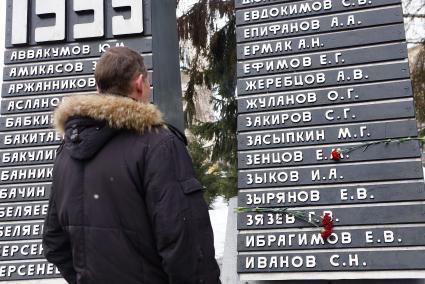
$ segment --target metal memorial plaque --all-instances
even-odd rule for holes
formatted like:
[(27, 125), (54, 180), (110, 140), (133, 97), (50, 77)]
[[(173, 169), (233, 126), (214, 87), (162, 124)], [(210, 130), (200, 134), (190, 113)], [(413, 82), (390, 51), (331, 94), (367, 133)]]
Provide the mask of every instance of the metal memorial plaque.
[(40, 239), (42, 236), (44, 221), (28, 221), (24, 223), (21, 222), (17, 223), (16, 222), (12, 223), (4, 223), (0, 224), (0, 235), (3, 241), (8, 241), (31, 240), (36, 239)]
[(41, 165), (43, 166), (24, 167), (0, 168), (0, 180), (2, 184), (26, 183), (30, 183), (45, 182), (52, 180), (53, 165)]
[(136, 38), (128, 38), (100, 41), (88, 41), (71, 43), (59, 45), (47, 45), (31, 47), (21, 47), (6, 49), (4, 56), (4, 60), (5, 64), (18, 64), (36, 62), (47, 62), (55, 60), (68, 60), (90, 58), (99, 58), (108, 48), (116, 46), (126, 46), (135, 50), (142, 54), (148, 54), (152, 53), (152, 42), (150, 38), (142, 38), (138, 37)]
[(67, 93), (78, 93), (92, 91), (96, 91), (96, 85), (95, 80), (93, 75), (88, 76), (83, 76), (68, 78), (51, 79), (37, 80), (19, 81), (7, 82), (3, 83), (2, 90), (2, 97), (7, 98), (12, 97), (16, 97), (29, 96), (50, 94)]
[(246, 233), (238, 235), (238, 247), (240, 251), (255, 251), (260, 248), (266, 251), (289, 250), (326, 249), (341, 248), (357, 248), (380, 247), (384, 248), (391, 247), (396, 247), (402, 244), (405, 246), (421, 246), (425, 239), (425, 226), (399, 227), (385, 226), (387, 227), (355, 229), (336, 229), (334, 238), (324, 241), (318, 232), (309, 230), (303, 231), (291, 231), (268, 233)]
[[(295, 2), (292, 0), (235, 0), (235, 7), (239, 9), (246, 8), (250, 8), (259, 6), (263, 6), (275, 4), (286, 4), (282, 7), (286, 7), (288, 3)], [(328, 4), (332, 1), (314, 1), (319, 3), (312, 4), (306, 7), (315, 7), (315, 10), (321, 9), (324, 3), (327, 3), (327, 8), (331, 8), (334, 3), (338, 6), (341, 1), (344, 5), (344, 7), (357, 6), (366, 8), (370, 5), (372, 5), (372, 1), (366, 1), (362, 0), (358, 1), (351, 1), (348, 5), (347, 1), (341, 0), (335, 0)], [(291, 7), (292, 9), (297, 8), (298, 3), (294, 3)], [(400, 2), (392, 1), (388, 1), (388, 3), (396, 4)], [(382, 3), (380, 2), (387, 3), (382, 0), (378, 0), (377, 3)], [(288, 7), (284, 10), (286, 14)], [(297, 9), (294, 11), (298, 11)], [(307, 9), (310, 10), (311, 8)]]
[[(130, 36), (135, 35), (152, 36), (152, 0), (136, 1), (127, 1), (127, 3), (113, 3), (113, 0), (107, 0), (102, 3), (96, 2), (89, 8), (79, 9), (78, 0), (65, 1), (53, 0), (36, 3), (38, 1), (25, 1), (23, 6), (21, 1), (7, 1), (7, 20), (8, 24), (6, 28), (6, 47), (12, 47), (19, 44), (38, 45), (59, 41), (67, 43), (96, 38), (111, 39), (121, 36)], [(21, 17), (22, 13), (27, 17)]]
[[(4, 98), (40, 95), (48, 94), (69, 93), (94, 92), (96, 91), (96, 85), (94, 75), (90, 75), (86, 76), (82, 76), (66, 78), (48, 79), (42, 79), (23, 81), (20, 80), (12, 82), (9, 81), (2, 84), (2, 95)], [(150, 83), (152, 83), (152, 77), (150, 71), (148, 74)]]
[[(274, 95), (271, 94), (266, 96), (262, 95), (245, 97), (238, 98), (238, 113), (263, 112), (277, 110), (291, 109), (312, 107), (316, 106), (333, 105), (361, 102), (377, 101), (387, 99), (405, 98), (407, 97), (411, 98), (413, 94), (411, 84), (409, 80), (404, 80), (400, 81), (396, 81), (368, 84), (356, 85), (352, 85), (345, 87), (321, 88), (312, 90), (286, 92)], [(18, 111), (25, 102), (32, 106), (33, 102), (15, 101), (9, 101), (2, 106), (2, 110), (7, 111)]]
[[(237, 44), (238, 142), (238, 205), (242, 211), (238, 215), (238, 271), (241, 280), (299, 280), (364, 279), (385, 271), (384, 277), (389, 279), (409, 277), (425, 278), (425, 217), (424, 213), (425, 189), (420, 146), (416, 138), (418, 134), (415, 116), (400, 0), (347, 1), (343, 0), (235, 0)], [(322, 217), (326, 213), (331, 214), (335, 228), (328, 239), (321, 236)], [(335, 149), (341, 152), (335, 157)]]
[(34, 63), (30, 65), (20, 65), (12, 66), (4, 68), (3, 81), (20, 80), (24, 80), (28, 78), (44, 78), (55, 77), (70, 76), (87, 75), (92, 74), (95, 68), (96, 64), (96, 60), (92, 60), (83, 60), (76, 62), (67, 62), (45, 63)]
[[(366, 205), (349, 207), (340, 207), (334, 208), (330, 206), (325, 209), (310, 208), (306, 209), (307, 216), (318, 215), (325, 213), (331, 213), (334, 217), (334, 222), (336, 226), (371, 225), (393, 224), (402, 223), (406, 224), (425, 223), (425, 216), (423, 213), (423, 201), (422, 204), (417, 204), (413, 205), (401, 203), (397, 205), (375, 206)], [(302, 220), (295, 218), (291, 215), (290, 210), (288, 215), (280, 213), (243, 213), (238, 216), (238, 229), (248, 229), (252, 230), (259, 229), (275, 229), (294, 228), (311, 227), (311, 225)]]
[[(310, 252), (302, 252), (298, 253), (290, 252), (284, 254), (280, 253), (274, 254), (242, 254), (238, 256), (238, 272), (260, 272), (264, 273), (283, 272), (312, 272), (335, 271), (370, 271), (403, 270), (421, 270), (425, 269), (425, 251), (415, 248), (399, 250), (384, 250), (378, 247), (378, 249), (365, 251), (357, 250), (350, 252), (336, 250), (333, 252), (325, 252), (321, 251), (313, 254)], [(359, 277), (365, 277), (363, 272)], [(282, 273), (281, 277), (285, 276)], [(266, 278), (270, 279), (270, 276)]]
[(38, 183), (36, 184), (24, 184), (2, 185), (0, 188), (0, 203), (9, 202), (15, 202), (36, 201), (41, 201), (48, 200), (51, 190), (51, 183)]
[[(402, 118), (410, 118), (414, 117), (414, 109), (413, 100), (411, 98), (401, 101), (388, 101), (376, 103), (364, 103), (339, 106), (332, 107), (316, 108), (314, 110), (304, 109), (288, 111), (281, 111), (270, 114), (269, 112), (244, 115), (238, 116), (238, 128), (240, 132), (245, 131), (253, 131), (282, 128), (291, 128), (303, 126), (313, 126), (331, 124), (351, 123)], [(17, 128), (21, 129), (24, 127), (30, 128), (39, 121), (41, 125), (43, 121), (49, 118), (42, 115), (36, 115), (32, 117), (28, 116), (19, 116), (4, 122), (0, 120), (0, 129), (2, 127), (13, 130)], [(29, 126), (20, 126), (22, 120), (28, 121)]]
[(36, 147), (45, 146), (58, 145), (62, 142), (62, 137), (56, 131), (52, 130), (36, 130), (31, 132), (25, 131), (27, 132), (9, 132), (0, 134), (0, 149), (6, 149), (22, 147)]
[(53, 117), (52, 113), (39, 113), (41, 114), (23, 115), (3, 117), (0, 117), (0, 131), (4, 132), (7, 131), (32, 130), (30, 129), (42, 129), (51, 128), (53, 121)]
[[(350, 142), (380, 140), (384, 139), (409, 137), (417, 135), (416, 120), (397, 120), (395, 121), (373, 122), (361, 124), (354, 124), (331, 126), (300, 128), (285, 130), (264, 131), (252, 132), (244, 132), (238, 136), (238, 149), (243, 150), (263, 149), (314, 145)], [(2, 138), (0, 135), (0, 142)]]
[[(61, 77), (69, 76), (88, 75), (93, 73), (96, 66), (97, 60), (89, 59), (81, 59), (80, 61), (72, 62), (64, 61), (52, 63), (34, 63), (30, 65), (12, 65), (9, 67), (4, 68), (3, 81), (19, 80), (24, 80), (27, 78), (38, 78)], [(144, 62), (148, 70), (152, 70), (152, 55), (148, 55), (144, 57)]]
[[(238, 154), (238, 165), (239, 169), (251, 169), (295, 166), (314, 165), (335, 164), (329, 154), (333, 149), (338, 147), (336, 144), (329, 146), (318, 146), (298, 148), (290, 148), (283, 150), (279, 149), (271, 150), (265, 150), (245, 151)], [(407, 141), (409, 142), (371, 145), (367, 149), (369, 155), (363, 155), (363, 151), (356, 151), (346, 154), (342, 154), (339, 163), (374, 161), (378, 160), (410, 158), (420, 158), (420, 149), (417, 141)], [(360, 142), (355, 144), (344, 144), (349, 148), (355, 148), (359, 147), (360, 150), (367, 150)], [(52, 155), (47, 149), (45, 152), (37, 153), (37, 155), (43, 156)], [(11, 158), (9, 153), (5, 152), (5, 157), (9, 162)], [(17, 160), (21, 153), (12, 156)], [(26, 153), (21, 154), (26, 156)], [(34, 157), (35, 155), (31, 153)]]
[[(316, 53), (309, 55), (304, 54), (300, 55), (279, 57), (266, 60), (263, 59), (259, 60), (247, 61), (244, 63), (239, 63), (237, 67), (237, 73), (239, 77), (258, 76), (281, 73), (289, 73), (297, 71), (304, 71), (324, 68), (339, 67), (377, 62), (384, 60), (401, 60), (407, 57), (407, 49), (405, 44), (398, 43), (379, 46), (333, 51)], [(85, 67), (81, 65), (82, 70)]]
[(31, 98), (23, 98), (3, 99), (1, 102), (1, 115), (14, 114), (25, 113), (46, 112), (50, 112), (54, 110), (61, 102), (64, 96), (58, 96), (52, 95), (54, 96), (39, 96)]
[(0, 255), (3, 260), (17, 260), (38, 259), (43, 258), (43, 250), (42, 245), (40, 241), (35, 242), (21, 243), (2, 245), (0, 245)]
[[(355, 67), (326, 69), (322, 71), (303, 72), (259, 77), (254, 77), (246, 79), (239, 78), (238, 83), (238, 94), (243, 95), (259, 93), (267, 93), (271, 92), (293, 90), (345, 85), (357, 83), (374, 82), (401, 79), (409, 79), (410, 73), (407, 61), (399, 63), (389, 63)], [(23, 84), (8, 85), (7, 90), (8, 96), (15, 96), (29, 92), (35, 91), (27, 88), (36, 86), (32, 85), (27, 86)], [(86, 82), (82, 81), (80, 86), (85, 87)], [(44, 85), (40, 84), (41, 89)]]
[(247, 206), (266, 207), (277, 207), (281, 206), (286, 207), (313, 206), (335, 204), (349, 204), (378, 203), (423, 200), (423, 196), (425, 192), (422, 181), (413, 180), (409, 181), (396, 182), (392, 181), (369, 183), (345, 184), (341, 184), (322, 186), (306, 186), (265, 188), (260, 190), (247, 190), (240, 193), (238, 202), (240, 207)]
[(31, 165), (46, 164), (53, 163), (56, 156), (57, 147), (49, 147), (47, 148), (31, 148), (23, 150), (13, 149), (15, 150), (0, 151), (0, 167), (15, 166)]
[(0, 205), (0, 218), (1, 222), (8, 221), (32, 220), (44, 219), (47, 213), (48, 206), (48, 202), (30, 202), (32, 203), (21, 204), (9, 203)]
[(245, 42), (266, 40), (296, 36), (300, 36), (321, 33), (345, 30), (350, 30), (362, 28), (371, 27), (387, 24), (403, 23), (403, 19), (400, 7), (392, 7), (373, 10), (369, 10), (350, 13), (338, 14), (330, 16), (323, 16), (315, 18), (309, 18), (270, 23), (251, 26), (244, 26), (237, 28), (237, 42)]
[(362, 163), (337, 165), (296, 167), (284, 168), (240, 171), (238, 177), (238, 184), (239, 188), (255, 188), (281, 186), (312, 185), (343, 183), (349, 183), (367, 181), (394, 180), (409, 179), (417, 179), (422, 177), (422, 165), (420, 161), (404, 162), (395, 161), (388, 164), (383, 162), (369, 163)]
[(356, 3), (350, 3), (346, 1), (338, 0), (323, 0), (321, 1), (305, 1), (290, 3), (291, 1), (277, 5), (266, 6), (258, 8), (238, 10), (236, 14), (236, 24), (241, 25), (255, 24), (257, 23), (274, 21), (285, 20), (293, 18), (318, 16), (324, 14), (331, 14), (341, 12), (349, 12), (360, 9), (371, 8), (375, 8), (399, 3), (399, 0), (385, 0), (363, 1), (359, 1)]
[(85, 4), (80, 0), (6, 0), (6, 17), (5, 44), (0, 125), (0, 281), (13, 280), (45, 279), (61, 277), (56, 268), (44, 260), (41, 241), (44, 220), (51, 191), (53, 164), (58, 146), (63, 138), (52, 128), (53, 110), (62, 102), (64, 97), (84, 93), (89, 95), (96, 92), (94, 73), (98, 59), (111, 47), (129, 47), (143, 55), (152, 89), (152, 101), (164, 112), (166, 121), (179, 129), (183, 129), (183, 120), (177, 30), (174, 0), (85, 1), (91, 4)]
[(52, 264), (45, 261), (34, 261), (30, 262), (24, 261), (26, 262), (0, 262), (0, 276), (3, 280), (1, 281), (14, 280), (43, 279), (57, 278), (61, 277), (59, 272), (56, 267)]

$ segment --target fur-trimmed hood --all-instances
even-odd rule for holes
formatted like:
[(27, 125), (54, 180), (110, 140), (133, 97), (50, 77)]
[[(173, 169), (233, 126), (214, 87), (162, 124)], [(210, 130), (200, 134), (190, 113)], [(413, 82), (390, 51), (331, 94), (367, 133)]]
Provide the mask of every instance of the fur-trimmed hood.
[(130, 98), (121, 96), (102, 94), (96, 94), (94, 95), (75, 95), (64, 98), (64, 101), (59, 105), (54, 114), (54, 126), (59, 133), (64, 134), (67, 121), (73, 117), (88, 117), (97, 120), (106, 122), (109, 127), (116, 129), (124, 129), (133, 130), (139, 133), (143, 133), (147, 129), (157, 126), (165, 126), (162, 114), (156, 106), (136, 101)]

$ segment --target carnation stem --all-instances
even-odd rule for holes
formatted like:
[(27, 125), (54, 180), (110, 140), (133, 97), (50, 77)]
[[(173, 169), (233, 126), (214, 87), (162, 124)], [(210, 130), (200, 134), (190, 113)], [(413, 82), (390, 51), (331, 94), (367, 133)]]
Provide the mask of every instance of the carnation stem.
[(364, 148), (363, 151), (364, 153), (371, 145), (383, 144), (398, 143), (402, 143), (410, 141), (418, 141), (425, 142), (425, 137), (403, 137), (405, 138), (393, 139), (390, 138), (376, 141), (363, 143), (360, 145), (348, 148), (342, 149), (341, 148), (341, 153), (346, 154), (348, 154), (358, 149)]

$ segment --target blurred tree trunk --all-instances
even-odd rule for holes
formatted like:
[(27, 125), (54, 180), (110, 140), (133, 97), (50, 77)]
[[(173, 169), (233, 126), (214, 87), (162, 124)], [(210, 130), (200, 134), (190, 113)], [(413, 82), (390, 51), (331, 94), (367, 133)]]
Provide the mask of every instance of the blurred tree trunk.
[[(408, 39), (407, 42), (415, 46), (409, 49), (410, 65), (412, 82), (415, 104), (417, 121), (421, 130), (421, 135), (425, 134), (422, 127), (425, 122), (425, 38), (419, 37), (420, 38)], [(422, 32), (425, 28), (425, 0), (403, 0), (403, 4), (405, 21), (407, 31), (411, 31), (413, 29), (421, 29)]]

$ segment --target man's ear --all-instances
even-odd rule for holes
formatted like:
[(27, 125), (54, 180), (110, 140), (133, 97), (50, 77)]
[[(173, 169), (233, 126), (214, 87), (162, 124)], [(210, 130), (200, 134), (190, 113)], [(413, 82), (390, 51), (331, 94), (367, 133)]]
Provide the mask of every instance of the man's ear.
[(141, 74), (139, 74), (136, 78), (135, 82), (135, 86), (137, 91), (143, 93), (144, 87), (144, 76)]

